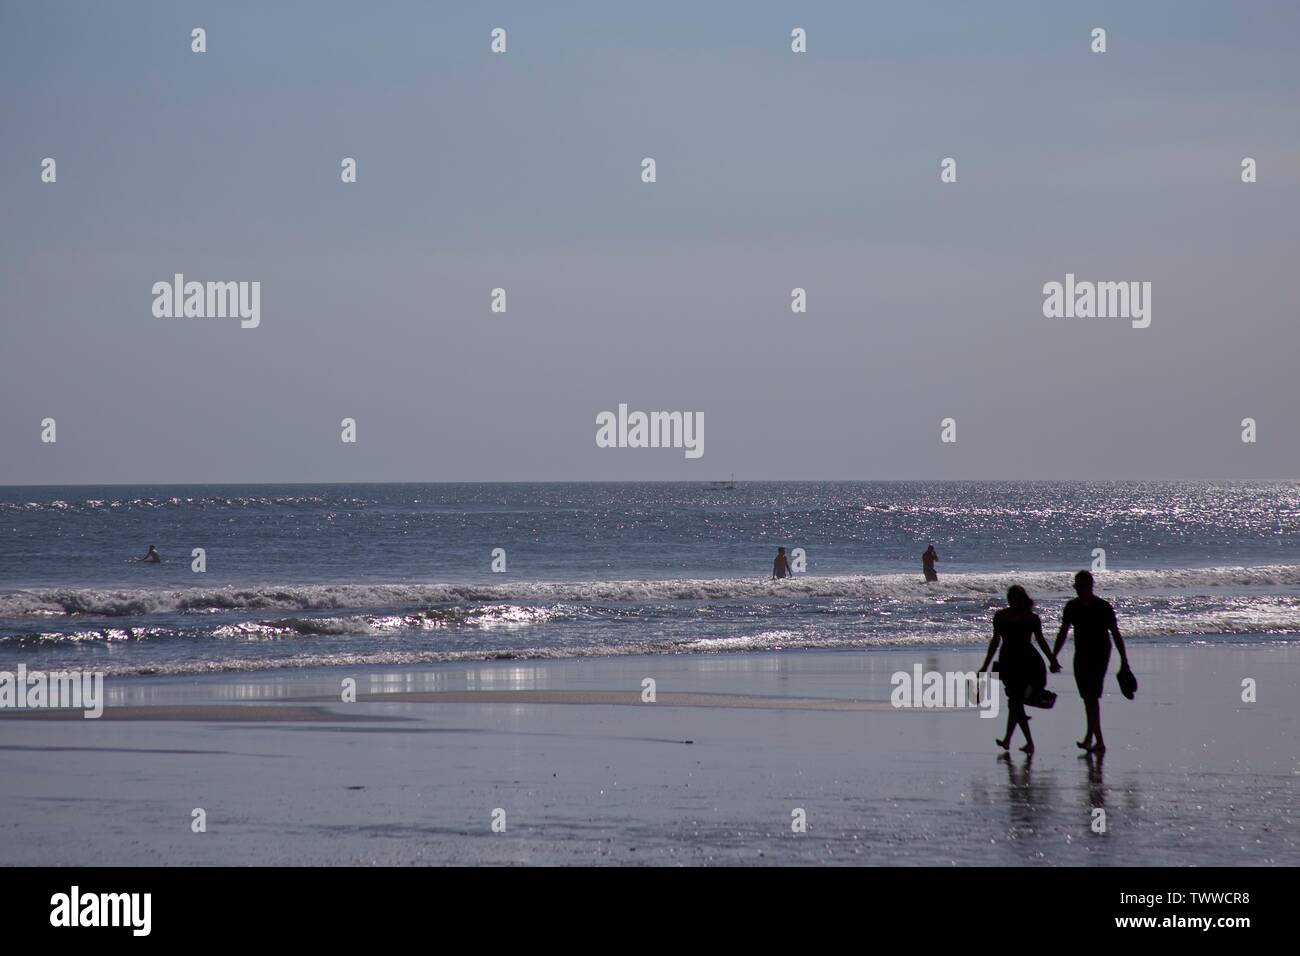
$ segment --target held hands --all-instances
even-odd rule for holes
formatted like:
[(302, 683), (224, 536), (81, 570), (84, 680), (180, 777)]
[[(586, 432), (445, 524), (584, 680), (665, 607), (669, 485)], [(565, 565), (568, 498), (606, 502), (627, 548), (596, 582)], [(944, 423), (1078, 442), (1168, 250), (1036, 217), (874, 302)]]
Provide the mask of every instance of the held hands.
[(1051, 660), (1050, 669), (1050, 673), (1060, 673), (1062, 668), (1057, 658), (1053, 656)]

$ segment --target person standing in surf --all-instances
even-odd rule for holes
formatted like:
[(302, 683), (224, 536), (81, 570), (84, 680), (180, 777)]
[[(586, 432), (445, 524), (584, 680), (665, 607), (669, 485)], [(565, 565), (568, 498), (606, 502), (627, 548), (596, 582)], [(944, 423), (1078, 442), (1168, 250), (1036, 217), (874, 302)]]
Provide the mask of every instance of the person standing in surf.
[(923, 570), (926, 582), (936, 582), (938, 579), (935, 564), (939, 559), (932, 543), (922, 555)]
[(784, 547), (779, 547), (778, 552), (774, 560), (772, 574), (772, 580), (781, 579), (793, 575)]
[(1084, 702), (1087, 725), (1084, 740), (1075, 743), (1085, 752), (1103, 754), (1106, 749), (1100, 723), (1100, 699), (1111, 653), (1112, 639), (1120, 657), (1122, 670), (1128, 670), (1126, 648), (1118, 627), (1116, 615), (1112, 605), (1094, 594), (1094, 577), (1085, 569), (1074, 576), (1074, 588), (1078, 596), (1067, 603), (1062, 612), (1061, 624), (1052, 653), (1053, 660), (1052, 673), (1059, 672), (1060, 666), (1056, 660), (1066, 640), (1069, 629), (1073, 626), (1075, 649), (1073, 668), (1077, 688)]
[(1029, 727), (1029, 718), (1025, 711), (1025, 699), (1033, 699), (1045, 689), (1047, 678), (1046, 666), (1031, 642), (1035, 639), (1055, 670), (1059, 670), (1054, 653), (1048, 647), (1043, 633), (1041, 620), (1034, 610), (1034, 603), (1022, 586), (1013, 584), (1007, 591), (1007, 607), (999, 610), (993, 616), (994, 633), (980, 671), (987, 671), (1001, 643), (1001, 652), (998, 659), (998, 672), (1004, 686), (1008, 707), (1005, 737), (995, 741), (1004, 750), (1008, 750), (1016, 727), (1020, 727), (1027, 742), (1021, 749), (1026, 755), (1034, 752), (1034, 743)]

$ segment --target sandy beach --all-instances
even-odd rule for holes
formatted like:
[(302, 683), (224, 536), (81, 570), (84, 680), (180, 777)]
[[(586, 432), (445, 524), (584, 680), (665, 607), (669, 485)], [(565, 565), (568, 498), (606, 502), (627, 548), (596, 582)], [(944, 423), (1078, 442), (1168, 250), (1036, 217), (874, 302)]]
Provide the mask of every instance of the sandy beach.
[[(109, 680), (103, 718), (41, 711), (0, 713), (0, 803), (4, 808), (3, 864), (439, 864), (1270, 865), (1300, 865), (1296, 791), (1300, 646), (1218, 643), (1133, 646), (1130, 655), (1142, 686), (1135, 701), (1123, 700), (1109, 677), (1102, 713), (1110, 749), (1101, 762), (1078, 755), (1084, 713), (1068, 672), (1052, 679), (1060, 697), (1053, 711), (1033, 711), (1037, 754), (1001, 756), (994, 744), (1003, 720), (980, 718), (978, 709), (896, 709), (889, 704), (891, 674), (922, 664), (927, 670), (972, 670), (981, 656), (978, 648), (694, 655), (475, 663)], [(1258, 702), (1241, 702), (1242, 679), (1258, 681)], [(343, 704), (339, 684), (355, 678), (357, 701)], [(206, 833), (191, 832), (194, 809), (206, 811)], [(656, 683), (655, 703), (641, 702), (646, 677)], [(1097, 808), (1105, 809), (1105, 833), (1090, 828)], [(791, 832), (797, 809), (806, 815), (806, 833)]]

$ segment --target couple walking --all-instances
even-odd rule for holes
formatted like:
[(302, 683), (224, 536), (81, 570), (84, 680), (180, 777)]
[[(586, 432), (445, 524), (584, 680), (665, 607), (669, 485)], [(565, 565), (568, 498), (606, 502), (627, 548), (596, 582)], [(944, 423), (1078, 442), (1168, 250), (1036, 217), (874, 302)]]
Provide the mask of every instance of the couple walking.
[(1050, 663), (1051, 673), (1061, 672), (1058, 656), (1073, 625), (1075, 640), (1073, 670), (1077, 688), (1084, 702), (1087, 723), (1086, 736), (1076, 745), (1088, 753), (1102, 754), (1106, 750), (1100, 723), (1100, 699), (1111, 652), (1112, 638), (1121, 658), (1120, 683), (1125, 696), (1131, 698), (1137, 685), (1129, 669), (1125, 647), (1112, 605), (1094, 594), (1094, 578), (1088, 571), (1079, 571), (1074, 578), (1074, 588), (1078, 596), (1066, 603), (1054, 647), (1049, 649), (1044, 638), (1041, 619), (1033, 610), (1035, 604), (1021, 585), (1013, 585), (1007, 592), (1008, 607), (994, 613), (994, 634), (980, 670), (986, 672), (1001, 643), (997, 668), (1009, 702), (1005, 738), (996, 740), (999, 746), (1008, 751), (1015, 728), (1019, 725), (1027, 741), (1021, 750), (1033, 754), (1034, 745), (1025, 708), (1026, 703), (1051, 706), (1043, 699), (1047, 678), (1043, 659), (1034, 648), (1031, 639), (1035, 639)]

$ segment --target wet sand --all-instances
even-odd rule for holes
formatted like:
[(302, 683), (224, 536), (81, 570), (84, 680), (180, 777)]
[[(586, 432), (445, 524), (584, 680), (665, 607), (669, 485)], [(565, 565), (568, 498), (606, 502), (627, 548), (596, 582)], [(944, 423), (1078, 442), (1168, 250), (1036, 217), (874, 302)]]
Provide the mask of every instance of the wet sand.
[[(279, 672), (108, 681), (104, 717), (46, 711), (0, 711), (0, 805), (5, 812), (0, 864), (696, 864), (1299, 865), (1300, 646), (1137, 645), (1130, 652), (1142, 688), (1134, 702), (1121, 698), (1110, 675), (1102, 715), (1110, 750), (1103, 760), (1081, 758), (1082, 708), (1068, 673), (1053, 676), (1056, 709), (1032, 712), (1037, 754), (1003, 756), (993, 743), (1004, 724), (973, 709), (896, 709), (888, 703), (895, 671), (973, 669), (981, 649), (692, 655)], [(1258, 702), (1241, 702), (1242, 678), (1258, 681)], [(341, 702), (342, 679), (356, 680), (356, 702)], [(207, 832), (191, 832), (194, 808), (206, 811)], [(644, 679), (656, 681), (655, 702), (641, 700)], [(1106, 832), (1091, 830), (1097, 808), (1105, 810)], [(797, 810), (807, 817), (806, 833), (791, 832)]]

